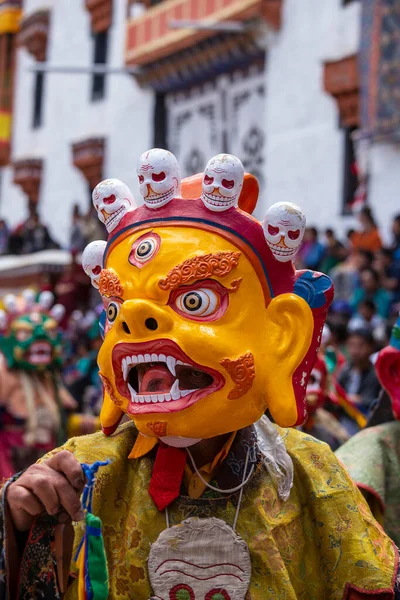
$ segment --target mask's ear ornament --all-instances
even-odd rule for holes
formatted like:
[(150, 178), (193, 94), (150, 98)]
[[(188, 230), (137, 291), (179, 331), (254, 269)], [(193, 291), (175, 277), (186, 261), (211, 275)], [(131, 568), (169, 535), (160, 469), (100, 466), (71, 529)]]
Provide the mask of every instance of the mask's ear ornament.
[(293, 261), (301, 245), (303, 239), (306, 223), (306, 218), (300, 207), (295, 204), (286, 202), (280, 202), (271, 206), (266, 213), (263, 223), (264, 234), (269, 247), (275, 258), (280, 262)]
[(389, 346), (385, 347), (379, 354), (376, 364), (376, 369), (379, 380), (382, 386), (388, 394), (391, 400), (393, 414), (396, 419), (400, 421), (400, 314), (393, 328)]
[(146, 206), (151, 209), (161, 208), (167, 204), (174, 198), (180, 197), (181, 189), (181, 178), (179, 165), (175, 156), (170, 152), (166, 150), (156, 148), (148, 151), (142, 154), (139, 159), (137, 167), (137, 174), (139, 182), (141, 195)]
[(103, 259), (106, 246), (106, 241), (97, 240), (90, 243), (84, 250), (82, 254), (82, 265), (85, 273), (90, 277), (93, 287), (98, 290), (99, 286), (100, 275), (103, 267)]
[(223, 212), (233, 207), (237, 207), (242, 188), (243, 188), (244, 170), (242, 163), (237, 157), (227, 154), (221, 154), (214, 157), (207, 163), (203, 177), (201, 198), (206, 208), (214, 212)]
[(92, 194), (93, 204), (97, 212), (99, 220), (106, 226), (108, 233), (111, 233), (119, 224), (125, 215), (137, 207), (135, 200), (131, 191), (123, 182), (117, 179), (107, 179), (97, 185)]

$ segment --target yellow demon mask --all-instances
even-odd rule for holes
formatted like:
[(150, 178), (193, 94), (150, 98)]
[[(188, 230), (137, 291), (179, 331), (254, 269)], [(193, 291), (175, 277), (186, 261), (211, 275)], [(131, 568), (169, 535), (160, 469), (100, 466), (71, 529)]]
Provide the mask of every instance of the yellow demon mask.
[(114, 431), (124, 412), (132, 419), (143, 436), (182, 445), (240, 429), (256, 422), (267, 409), (278, 424), (287, 427), (303, 422), (306, 416), (304, 399), (308, 378), (315, 360), (324, 318), (332, 296), (332, 286), (328, 277), (308, 271), (296, 272), (291, 262), (301, 242), (305, 224), (304, 216), (296, 205), (281, 203), (270, 208), (263, 225), (237, 206), (254, 206), (255, 182), (251, 176), (245, 175), (240, 160), (228, 155), (220, 155), (211, 160), (202, 175), (181, 183), (176, 158), (165, 150), (154, 150), (142, 155), (137, 169), (145, 205), (138, 208), (124, 201), (124, 186), (116, 180), (101, 182), (94, 192), (94, 203), (110, 233), (108, 243), (92, 242), (83, 254), (83, 266), (102, 296), (105, 310), (102, 322), (104, 341), (97, 360), (104, 387), (104, 402), (101, 417), (103, 430), (107, 435)]

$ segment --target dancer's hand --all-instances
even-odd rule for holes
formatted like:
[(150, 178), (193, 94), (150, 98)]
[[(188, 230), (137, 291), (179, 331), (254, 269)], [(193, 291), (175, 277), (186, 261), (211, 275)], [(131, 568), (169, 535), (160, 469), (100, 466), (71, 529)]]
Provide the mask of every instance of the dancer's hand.
[(14, 482), (8, 487), (6, 499), (15, 528), (21, 532), (29, 530), (37, 516), (44, 513), (58, 517), (59, 523), (82, 520), (84, 516), (80, 499), (85, 483), (85, 477), (79, 462), (71, 452), (63, 450), (40, 464), (35, 464), (30, 467)]

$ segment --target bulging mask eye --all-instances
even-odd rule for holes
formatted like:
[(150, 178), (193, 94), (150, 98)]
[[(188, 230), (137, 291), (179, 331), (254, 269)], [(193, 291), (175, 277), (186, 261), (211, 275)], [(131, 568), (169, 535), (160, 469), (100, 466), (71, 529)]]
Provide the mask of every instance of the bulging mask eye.
[(120, 307), (118, 306), (120, 305), (115, 302), (110, 302), (107, 308), (107, 318), (109, 322), (110, 323), (114, 323), (118, 315)]
[(206, 174), (204, 177), (204, 181), (205, 185), (210, 185), (214, 182), (214, 178), (209, 176), (209, 175)]
[(136, 256), (137, 260), (144, 261), (148, 260), (155, 252), (156, 248), (155, 240), (149, 237), (149, 239), (142, 241), (138, 246), (136, 250)]
[(140, 268), (153, 258), (157, 253), (159, 249), (161, 241), (158, 235), (153, 233), (151, 234), (147, 233), (149, 234), (145, 234), (136, 240), (133, 245), (129, 257), (129, 261), (131, 264)]
[(177, 297), (176, 304), (177, 309), (182, 313), (195, 317), (204, 317), (212, 315), (218, 309), (220, 302), (219, 295), (213, 290), (205, 288), (200, 288), (189, 291)]
[(143, 175), (139, 175), (138, 178), (140, 184), (143, 184), (144, 182), (144, 177)]

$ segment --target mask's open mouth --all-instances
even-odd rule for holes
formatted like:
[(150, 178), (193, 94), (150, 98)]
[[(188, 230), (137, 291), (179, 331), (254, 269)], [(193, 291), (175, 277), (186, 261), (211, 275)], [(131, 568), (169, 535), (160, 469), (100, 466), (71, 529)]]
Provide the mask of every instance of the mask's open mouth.
[(51, 363), (52, 359), (52, 348), (49, 342), (34, 342), (29, 348), (26, 353), (26, 361), (31, 364), (37, 366), (46, 366)]
[(220, 373), (212, 369), (196, 364), (173, 342), (169, 340), (157, 340), (140, 344), (118, 344), (113, 351), (113, 365), (118, 392), (130, 400), (129, 411), (132, 414), (166, 412), (174, 412), (184, 409), (213, 392), (223, 387), (225, 380)]

